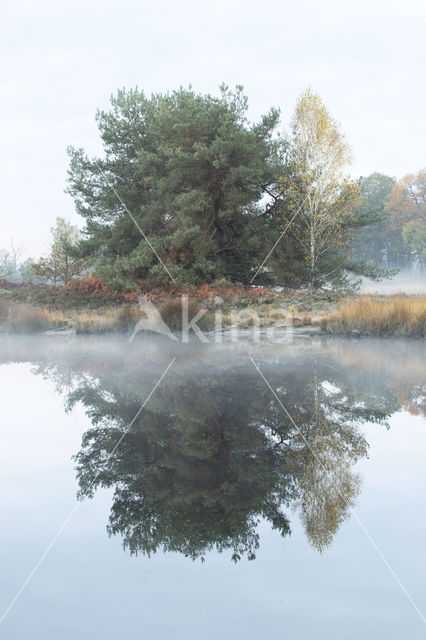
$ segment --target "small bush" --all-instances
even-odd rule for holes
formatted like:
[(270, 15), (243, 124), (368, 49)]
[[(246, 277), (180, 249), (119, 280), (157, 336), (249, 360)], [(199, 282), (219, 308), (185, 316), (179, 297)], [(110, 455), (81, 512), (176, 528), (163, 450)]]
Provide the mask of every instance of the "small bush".
[[(182, 307), (182, 301), (179, 297), (168, 301), (161, 305), (160, 309), (160, 313), (163, 320), (171, 330), (181, 330), (183, 322)], [(201, 330), (208, 330), (215, 324), (210, 313), (205, 313), (197, 323)], [(189, 300), (188, 305), (188, 323), (200, 312), (201, 308), (195, 303)]]
[(12, 290), (26, 288), (30, 287), (33, 288), (45, 288), (49, 286), (44, 283), (19, 282), (13, 282), (6, 280), (0, 280), (0, 288), (6, 290)]
[(101, 279), (91, 274), (88, 274), (79, 279), (74, 280), (67, 284), (64, 288), (76, 291), (77, 290), (91, 295), (96, 294), (108, 294), (109, 290)]
[(124, 331), (128, 331), (132, 329), (140, 317), (140, 313), (138, 308), (133, 306), (129, 304), (127, 304), (117, 309), (116, 316), (117, 328), (118, 328)]
[(298, 317), (297, 316), (293, 318), (293, 326), (296, 327), (300, 327), (309, 326), (313, 323), (311, 317), (308, 316)]
[(322, 331), (326, 331), (328, 324), (328, 320), (326, 317), (322, 317), (319, 322), (320, 326), (320, 328)]

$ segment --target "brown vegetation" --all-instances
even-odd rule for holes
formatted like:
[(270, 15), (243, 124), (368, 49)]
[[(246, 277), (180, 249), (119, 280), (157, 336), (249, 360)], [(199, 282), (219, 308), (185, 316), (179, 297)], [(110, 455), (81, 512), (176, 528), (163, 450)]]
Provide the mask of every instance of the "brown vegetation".
[(57, 313), (53, 314), (44, 309), (38, 308), (24, 303), (12, 304), (8, 304), (4, 301), (0, 300), (0, 322), (8, 327), (10, 331), (19, 333), (30, 332), (39, 332), (51, 328), (59, 328), (64, 322), (62, 315)]
[[(291, 314), (294, 328), (318, 324), (322, 331), (345, 334), (356, 333), (363, 335), (408, 336), (424, 337), (426, 321), (426, 296), (357, 296), (341, 300), (338, 305), (324, 294), (309, 297), (303, 292), (274, 292), (270, 290), (241, 288), (235, 287), (234, 295), (230, 294), (228, 283), (220, 283), (216, 286), (192, 291), (188, 304), (188, 319), (193, 319), (201, 309), (208, 309), (196, 324), (204, 331), (214, 328), (214, 312), (220, 308), (224, 326), (234, 323), (233, 314), (237, 312), (239, 326), (243, 327), (252, 324), (241, 311), (258, 314), (260, 325), (265, 327), (280, 321), (285, 313)], [(136, 295), (129, 296), (107, 291), (100, 280), (88, 275), (77, 284), (72, 283), (66, 287), (24, 288), (0, 293), (0, 326), (10, 331), (29, 332), (66, 328), (80, 333), (129, 332), (143, 315), (143, 311), (139, 308)], [(173, 294), (161, 291), (143, 296), (153, 302), (160, 311), (163, 321), (173, 330), (180, 330), (182, 326), (182, 299), (180, 293)], [(212, 292), (221, 297), (216, 299)]]
[[(171, 330), (181, 330), (183, 322), (182, 302), (181, 298), (175, 298), (163, 303), (160, 307), (160, 313), (163, 320)], [(197, 323), (201, 330), (210, 330), (214, 325), (214, 320), (211, 314), (207, 312), (202, 315)], [(188, 316), (189, 322), (203, 309), (193, 301), (188, 301)]]
[(41, 332), (49, 330), (67, 329), (81, 334), (94, 333), (103, 333), (111, 331), (119, 331), (126, 332), (130, 330), (141, 316), (138, 308), (127, 305), (105, 309), (101, 312), (95, 309), (66, 311), (34, 306), (24, 303), (16, 303), (0, 299), (0, 325), (11, 332), (26, 333)]
[(379, 335), (387, 336), (391, 335), (424, 337), (426, 324), (426, 296), (409, 297), (402, 295), (386, 297), (364, 296), (341, 301), (336, 312), (332, 313), (330, 317), (321, 319), (321, 328), (334, 332), (343, 333), (358, 332), (363, 335)]
[(127, 305), (120, 307), (105, 309), (101, 314), (95, 310), (89, 310), (78, 313), (70, 317), (69, 327), (75, 330), (77, 334), (93, 334), (111, 332), (121, 332), (126, 333), (130, 331), (141, 316), (138, 308)]

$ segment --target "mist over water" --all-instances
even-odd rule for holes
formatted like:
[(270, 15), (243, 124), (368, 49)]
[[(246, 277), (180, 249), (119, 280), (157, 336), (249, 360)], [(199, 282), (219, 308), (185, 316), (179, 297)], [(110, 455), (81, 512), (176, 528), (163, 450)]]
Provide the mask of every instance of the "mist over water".
[(361, 285), (360, 293), (368, 294), (392, 295), (401, 293), (404, 294), (426, 294), (426, 272), (418, 270), (402, 270), (392, 278), (383, 280), (380, 282), (374, 282), (364, 278)]

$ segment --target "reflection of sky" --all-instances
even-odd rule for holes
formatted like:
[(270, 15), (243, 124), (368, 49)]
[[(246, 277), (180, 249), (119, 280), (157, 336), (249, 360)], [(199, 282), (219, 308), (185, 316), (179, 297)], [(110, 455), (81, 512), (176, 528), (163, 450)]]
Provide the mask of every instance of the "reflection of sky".
[[(310, 548), (294, 514), (292, 523), (293, 535), (285, 540), (263, 525), (260, 549), (255, 562), (230, 563), (229, 554), (209, 554), (205, 563), (190, 561), (176, 554), (132, 558), (121, 549), (119, 537), (109, 539), (104, 531), (110, 505), (110, 494), (100, 491), (94, 500), (82, 505), (1, 627), (3, 637), (13, 640), (29, 637), (35, 640), (118, 638), (156, 639), (243, 638), (249, 640), (264, 637), (348, 639), (371, 638), (424, 638), (425, 627), (354, 519), (345, 523), (329, 549), (321, 556)], [(76, 483), (70, 457), (77, 451), (88, 420), (77, 407), (70, 416), (63, 413), (63, 400), (55, 394), (52, 383), (31, 375), (29, 365), (0, 366), (2, 407), (0, 468), (1, 484), (0, 607), (3, 611), (75, 503)], [(392, 418), (390, 431), (374, 424), (364, 427), (371, 445), (369, 459), (359, 464), (364, 478), (359, 511), (361, 519), (421, 609), (426, 610), (424, 579), (426, 564), (423, 548), (426, 530), (424, 515), (426, 478), (425, 455), (426, 443), (425, 422), (402, 411)]]

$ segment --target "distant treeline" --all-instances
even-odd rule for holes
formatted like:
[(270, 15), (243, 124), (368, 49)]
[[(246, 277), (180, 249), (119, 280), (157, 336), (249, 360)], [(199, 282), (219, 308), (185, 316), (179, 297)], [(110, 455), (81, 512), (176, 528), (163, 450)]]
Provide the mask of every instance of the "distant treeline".
[(382, 211), (382, 219), (377, 223), (366, 228), (358, 230), (352, 243), (352, 248), (363, 260), (390, 268), (417, 268), (423, 270), (426, 264), (426, 171), (422, 170), (415, 174), (409, 174), (397, 182), (391, 177), (378, 173), (374, 173), (365, 178), (361, 178), (359, 182), (362, 191), (360, 208), (357, 215), (369, 214), (372, 210)]

